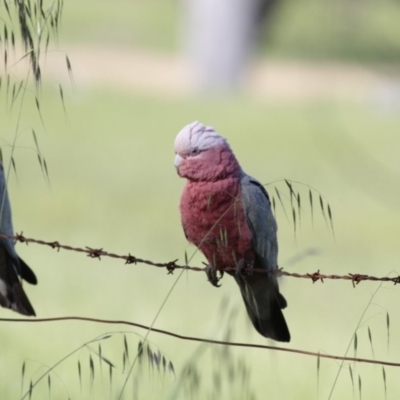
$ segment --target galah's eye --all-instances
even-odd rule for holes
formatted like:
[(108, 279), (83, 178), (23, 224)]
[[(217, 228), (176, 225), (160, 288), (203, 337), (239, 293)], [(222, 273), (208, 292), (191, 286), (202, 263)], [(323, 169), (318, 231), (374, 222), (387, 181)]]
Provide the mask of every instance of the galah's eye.
[(201, 153), (201, 150), (197, 147), (193, 147), (195, 148), (191, 149), (190, 154), (190, 156), (195, 156)]

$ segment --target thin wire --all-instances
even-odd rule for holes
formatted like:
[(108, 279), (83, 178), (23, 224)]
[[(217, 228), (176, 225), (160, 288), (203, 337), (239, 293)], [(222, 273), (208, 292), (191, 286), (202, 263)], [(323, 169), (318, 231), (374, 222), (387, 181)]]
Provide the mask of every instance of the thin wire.
[[(125, 264), (144, 264), (161, 268), (166, 268), (171, 275), (175, 269), (184, 269), (199, 272), (206, 272), (207, 268), (177, 264), (177, 259), (169, 262), (155, 262), (137, 257), (130, 254), (126, 255), (121, 255), (108, 252), (100, 248), (97, 249), (86, 246), (83, 248), (60, 244), (57, 240), (51, 242), (37, 239), (24, 237), (22, 231), (20, 234), (16, 233), (14, 237), (1, 232), (0, 237), (16, 240), (14, 241), (28, 244), (31, 243), (48, 246), (59, 251), (60, 249), (77, 252), (85, 253), (88, 257), (93, 258), (101, 259), (101, 257), (107, 257), (125, 260)], [(391, 282), (395, 284), (400, 284), (400, 275), (392, 277), (378, 277), (365, 274), (354, 273), (356, 274), (348, 273), (347, 275), (327, 274), (323, 274), (319, 271), (312, 273), (293, 273), (280, 269), (269, 271), (261, 269), (251, 269), (251, 271), (259, 273), (273, 273), (279, 276), (286, 276), (296, 278), (310, 279), (314, 283), (318, 281), (324, 282), (325, 279), (336, 280), (344, 280), (351, 281), (354, 287), (363, 281), (370, 281)], [(227, 268), (223, 271), (230, 272), (235, 272), (236, 268)]]
[(115, 324), (122, 324), (136, 327), (158, 333), (170, 336), (178, 339), (192, 341), (236, 347), (256, 348), (259, 349), (280, 351), (305, 355), (316, 357), (353, 362), (365, 363), (382, 365), (394, 367), (400, 367), (400, 363), (397, 363), (379, 360), (339, 356), (308, 351), (275, 346), (237, 342), (221, 341), (210, 339), (187, 336), (164, 330), (129, 321), (121, 320), (111, 320), (95, 318), (74, 316), (67, 316), (65, 317), (43, 318), (30, 319), (26, 318), (17, 319), (15, 318), (0, 318), (0, 322), (18, 322), (29, 323), (52, 322), (74, 320), (98, 323)]

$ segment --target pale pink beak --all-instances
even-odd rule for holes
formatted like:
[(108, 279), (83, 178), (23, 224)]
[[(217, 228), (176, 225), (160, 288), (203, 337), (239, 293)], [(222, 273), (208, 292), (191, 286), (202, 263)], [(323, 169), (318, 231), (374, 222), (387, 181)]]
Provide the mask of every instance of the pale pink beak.
[(179, 155), (180, 154), (176, 154), (174, 162), (175, 166), (178, 171), (179, 174), (179, 167), (184, 159), (184, 158)]

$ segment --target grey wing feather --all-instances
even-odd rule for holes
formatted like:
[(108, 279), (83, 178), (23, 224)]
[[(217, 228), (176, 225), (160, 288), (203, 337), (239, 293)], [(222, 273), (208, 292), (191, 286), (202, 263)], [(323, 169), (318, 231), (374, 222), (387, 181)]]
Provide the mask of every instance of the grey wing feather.
[[(287, 306), (286, 300), (280, 293), (277, 278), (275, 274), (254, 273), (249, 275), (236, 275), (236, 280), (240, 288), (248, 314), (256, 330), (265, 337), (284, 342), (290, 341), (290, 333), (281, 310)], [(258, 181), (243, 173), (241, 184), (242, 198), (246, 220), (252, 235), (255, 257), (253, 265), (256, 270), (260, 268), (270, 271), (277, 269), (278, 244), (277, 239), (277, 225), (271, 209), (270, 201), (266, 190)]]
[[(35, 312), (21, 285), (20, 276), (32, 284), (36, 284), (37, 280), (35, 275), (25, 262), (19, 258), (15, 250), (13, 240), (5, 238), (0, 238), (0, 306), (11, 309), (24, 315), (34, 316)], [(11, 208), (8, 197), (6, 183), (2, 164), (0, 161), (0, 232), (8, 235), (13, 236)]]
[[(2, 164), (0, 162), (0, 232), (13, 237), (14, 234), (12, 222), (12, 218), (11, 207), (7, 191), (7, 188)], [(13, 265), (19, 266), (19, 262), (17, 254), (15, 250), (13, 240), (1, 237), (0, 240), (0, 246), (5, 249), (5, 250), (13, 262)], [(17, 275), (20, 275), (20, 271), (16, 270)]]
[(256, 180), (245, 174), (241, 180), (241, 184), (244, 207), (247, 222), (252, 233), (254, 246), (255, 251), (259, 257), (263, 267), (269, 270), (273, 270), (277, 268), (278, 245), (277, 238), (277, 226), (276, 221), (272, 212), (269, 197), (264, 187)]

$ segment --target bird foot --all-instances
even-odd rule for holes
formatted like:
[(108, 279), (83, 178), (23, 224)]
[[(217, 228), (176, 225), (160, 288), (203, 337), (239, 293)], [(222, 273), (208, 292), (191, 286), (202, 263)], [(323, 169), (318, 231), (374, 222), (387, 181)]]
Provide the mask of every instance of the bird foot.
[(236, 270), (236, 275), (240, 277), (246, 275), (251, 276), (253, 273), (253, 264), (251, 261), (243, 259), (242, 259), (237, 263)]
[[(220, 270), (217, 270), (214, 266), (207, 264), (206, 265), (206, 274), (210, 283), (214, 286), (216, 287), (220, 287), (222, 285), (218, 283), (222, 278), (224, 274), (224, 272)], [(217, 276), (217, 272), (219, 272), (219, 277)]]

